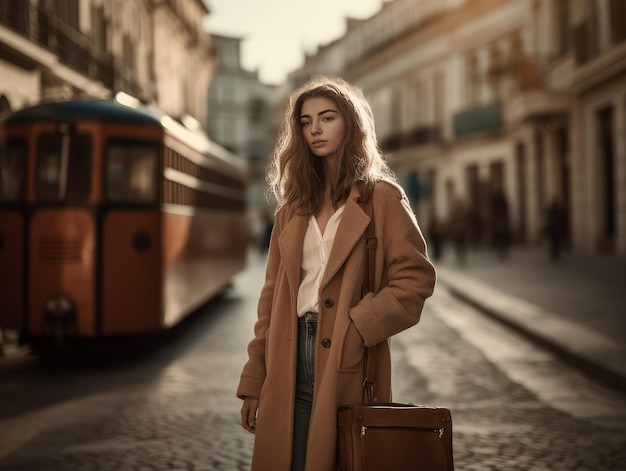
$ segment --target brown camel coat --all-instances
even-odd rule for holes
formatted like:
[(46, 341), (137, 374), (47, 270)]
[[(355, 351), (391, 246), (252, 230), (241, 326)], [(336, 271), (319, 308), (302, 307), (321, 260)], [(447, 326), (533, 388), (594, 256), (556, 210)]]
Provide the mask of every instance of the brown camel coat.
[[(314, 395), (308, 441), (306, 470), (311, 471), (334, 471), (336, 467), (336, 412), (340, 405), (361, 402), (362, 395), (364, 347), (377, 345), (377, 380), (375, 394), (379, 402), (391, 401), (390, 336), (418, 323), (425, 300), (432, 294), (435, 282), (435, 270), (427, 258), (424, 240), (402, 189), (389, 183), (378, 182), (373, 193), (373, 209), (378, 247), (376, 253), (376, 296), (371, 293), (360, 299), (364, 270), (364, 237), (370, 218), (359, 203), (359, 190), (354, 186), (346, 203), (319, 291), (319, 315), (315, 356)], [(255, 335), (248, 348), (249, 359), (243, 369), (237, 392), (238, 397), (255, 397), (260, 399), (257, 421), (252, 469), (258, 471), (290, 471), (291, 462), (297, 340), (296, 298), (300, 281), (301, 256), (304, 236), (309, 218), (295, 214), (289, 207), (283, 207), (277, 214), (267, 263), (266, 280), (259, 299)]]

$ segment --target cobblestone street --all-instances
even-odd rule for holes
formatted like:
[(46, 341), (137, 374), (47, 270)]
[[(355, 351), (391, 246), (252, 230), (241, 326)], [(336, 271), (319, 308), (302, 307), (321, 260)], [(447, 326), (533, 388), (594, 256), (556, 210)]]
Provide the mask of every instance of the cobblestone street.
[[(396, 348), (397, 374), (396, 400), (447, 405), (453, 412), (455, 464), (457, 470), (622, 470), (626, 469), (626, 428), (626, 402), (622, 396), (597, 385), (504, 327), (499, 326), (440, 290), (425, 314), (420, 326), (399, 335), (401, 349)], [(412, 386), (398, 377), (415, 377)]]
[[(240, 401), (233, 395), (246, 354), (245, 347), (252, 334), (256, 301), (264, 270), (263, 259), (252, 254), (249, 269), (238, 278), (232, 292), (209, 305), (205, 314), (194, 319), (157, 352), (123, 363), (86, 368), (43, 365), (35, 356), (25, 355), (0, 361), (0, 469), (38, 471), (248, 470), (253, 438), (239, 426)], [(626, 400), (622, 395), (602, 387), (455, 299), (442, 286), (428, 303), (420, 325), (394, 338), (395, 401), (448, 406), (453, 414), (456, 470), (588, 470), (626, 470)]]

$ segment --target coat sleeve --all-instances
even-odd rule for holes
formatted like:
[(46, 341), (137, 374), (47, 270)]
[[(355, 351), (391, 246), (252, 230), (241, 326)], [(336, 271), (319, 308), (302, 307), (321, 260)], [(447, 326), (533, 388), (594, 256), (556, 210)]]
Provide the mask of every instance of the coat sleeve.
[(278, 246), (278, 241), (283, 223), (283, 213), (279, 211), (276, 217), (276, 221), (271, 235), (264, 284), (260, 294), (257, 309), (258, 317), (254, 329), (254, 336), (248, 346), (248, 360), (243, 368), (236, 394), (239, 398), (250, 397), (259, 398), (266, 376), (265, 356), (266, 344), (266, 335), (269, 328), (274, 294), (274, 290), (280, 265), (280, 252)]
[(408, 200), (402, 189), (388, 184), (378, 184), (374, 191), (374, 216), (377, 241), (376, 272), (381, 288), (376, 294), (368, 292), (356, 306), (351, 309), (350, 316), (362, 337), (366, 346), (373, 346), (397, 333), (414, 325), (419, 321), (425, 301), (433, 293), (436, 277), (435, 268), (428, 258), (424, 239)]

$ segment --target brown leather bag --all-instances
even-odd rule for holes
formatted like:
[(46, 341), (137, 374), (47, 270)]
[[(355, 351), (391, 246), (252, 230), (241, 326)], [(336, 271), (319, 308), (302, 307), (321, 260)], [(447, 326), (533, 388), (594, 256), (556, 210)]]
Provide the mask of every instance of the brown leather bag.
[(450, 410), (440, 407), (415, 406), (411, 404), (383, 403), (346, 406), (340, 408), (338, 414), (339, 463), (341, 471), (453, 471), (452, 434), (452, 426)]
[[(366, 349), (366, 360), (363, 385), (364, 389), (363, 404), (349, 405), (340, 407), (338, 413), (338, 442), (340, 471), (453, 471), (452, 424), (450, 411), (444, 407), (417, 406), (412, 404), (386, 403), (374, 403), (375, 371), (375, 347)], [(369, 214), (371, 221), (366, 238), (365, 276), (363, 293), (367, 293), (370, 286), (375, 287), (374, 268), (376, 242), (373, 226), (373, 215), (370, 198)]]

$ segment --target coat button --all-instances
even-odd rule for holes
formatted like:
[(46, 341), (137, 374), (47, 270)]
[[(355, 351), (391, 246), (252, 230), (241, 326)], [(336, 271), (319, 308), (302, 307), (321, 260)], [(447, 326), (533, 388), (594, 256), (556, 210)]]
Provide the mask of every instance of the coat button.
[(321, 344), (323, 347), (328, 348), (331, 346), (331, 339), (327, 338), (323, 338), (325, 339), (322, 339)]
[(328, 298), (324, 301), (324, 305), (328, 308), (332, 307), (334, 305), (334, 301), (330, 298)]

